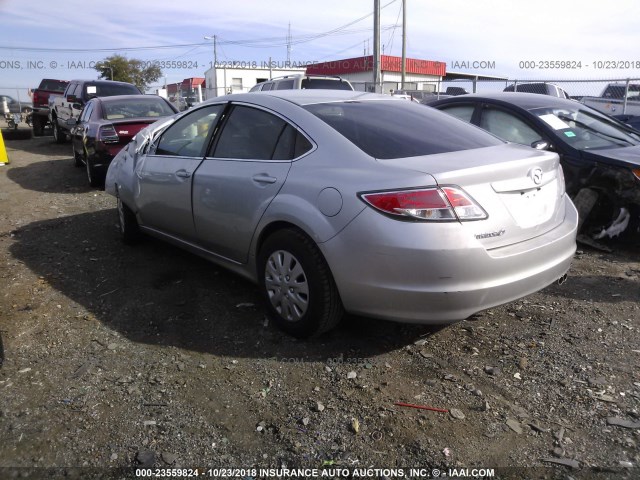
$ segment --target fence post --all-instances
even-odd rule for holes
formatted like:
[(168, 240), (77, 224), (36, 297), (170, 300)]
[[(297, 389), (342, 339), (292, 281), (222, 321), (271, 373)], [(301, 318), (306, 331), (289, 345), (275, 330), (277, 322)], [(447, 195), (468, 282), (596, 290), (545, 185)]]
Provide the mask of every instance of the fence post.
[(623, 107), (622, 115), (626, 114), (627, 103), (628, 99), (629, 86), (630, 82), (630, 78), (627, 78), (626, 81), (624, 96)]
[(518, 80), (514, 80), (514, 92), (518, 92), (517, 91)]

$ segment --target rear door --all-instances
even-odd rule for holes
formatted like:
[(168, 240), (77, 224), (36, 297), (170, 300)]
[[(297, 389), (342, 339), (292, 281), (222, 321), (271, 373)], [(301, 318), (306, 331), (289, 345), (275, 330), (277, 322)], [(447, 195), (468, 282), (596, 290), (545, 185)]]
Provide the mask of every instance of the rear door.
[(305, 136), (283, 118), (269, 111), (249, 105), (235, 105), (226, 119), (215, 144), (196, 173), (193, 186), (193, 209), (198, 243), (216, 254), (240, 263), (247, 262), (250, 243), (257, 225), (265, 210), (284, 184), (293, 159), (313, 148)]
[(224, 104), (216, 104), (197, 109), (184, 116), (173, 124), (154, 142), (147, 155), (143, 156), (136, 168), (136, 204), (141, 223), (146, 227), (189, 241), (196, 238), (191, 205), (191, 191), (194, 172), (202, 162), (207, 146), (217, 122), (224, 108)]

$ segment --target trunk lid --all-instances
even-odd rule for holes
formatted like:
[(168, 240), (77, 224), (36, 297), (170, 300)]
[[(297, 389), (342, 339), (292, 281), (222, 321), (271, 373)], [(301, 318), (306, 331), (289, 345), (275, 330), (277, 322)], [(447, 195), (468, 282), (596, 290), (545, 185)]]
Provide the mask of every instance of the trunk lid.
[(158, 118), (131, 118), (124, 120), (111, 120), (111, 123), (116, 131), (120, 139), (119, 144), (122, 146), (128, 144), (131, 140), (139, 131), (158, 120)]
[(461, 222), (465, 229), (487, 249), (496, 248), (521, 242), (541, 235), (561, 224), (564, 218), (564, 179), (557, 154), (511, 144), (426, 156), (387, 160), (381, 160), (433, 175), (440, 186), (455, 185), (463, 188), (488, 214), (488, 219)]

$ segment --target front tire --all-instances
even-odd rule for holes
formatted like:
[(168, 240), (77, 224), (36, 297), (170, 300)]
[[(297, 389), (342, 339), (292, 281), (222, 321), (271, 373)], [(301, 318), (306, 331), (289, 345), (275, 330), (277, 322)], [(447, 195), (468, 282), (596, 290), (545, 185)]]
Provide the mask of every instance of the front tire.
[(260, 286), (269, 316), (280, 329), (297, 338), (305, 338), (317, 336), (335, 327), (342, 317), (344, 312), (338, 291), (329, 268), (319, 249), (311, 239), (297, 229), (284, 229), (276, 232), (266, 239), (258, 256), (258, 270)]
[(141, 237), (139, 226), (135, 215), (127, 205), (123, 203), (119, 196), (117, 198), (117, 207), (119, 223), (119, 227), (123, 243), (131, 245), (137, 243)]
[(52, 123), (54, 141), (58, 144), (61, 144), (65, 143), (66, 139), (66, 135), (60, 128), (57, 122), (57, 119), (54, 119)]
[(76, 151), (74, 146), (72, 146), (73, 155), (74, 159), (74, 166), (80, 168), (78, 167), (82, 167), (83, 163), (82, 155)]
[(574, 206), (578, 212), (578, 233), (581, 233), (585, 225), (585, 223), (592, 211), (598, 200), (599, 195), (598, 192), (590, 188), (582, 188), (573, 199)]

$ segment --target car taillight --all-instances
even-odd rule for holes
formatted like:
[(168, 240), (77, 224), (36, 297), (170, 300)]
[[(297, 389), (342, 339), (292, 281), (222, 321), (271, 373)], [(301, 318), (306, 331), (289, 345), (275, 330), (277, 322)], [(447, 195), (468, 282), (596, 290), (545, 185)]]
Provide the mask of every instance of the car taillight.
[(460, 188), (453, 186), (431, 187), (422, 189), (366, 193), (359, 195), (367, 204), (382, 212), (397, 218), (410, 218), (428, 221), (461, 221), (486, 219), (488, 216), (481, 206)]
[(103, 143), (119, 143), (119, 137), (113, 125), (100, 126), (97, 137), (97, 140)]

